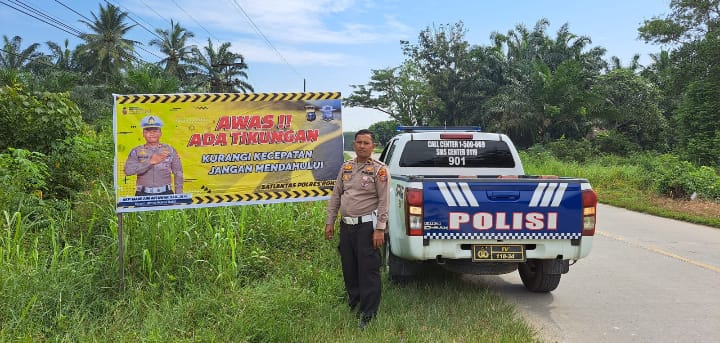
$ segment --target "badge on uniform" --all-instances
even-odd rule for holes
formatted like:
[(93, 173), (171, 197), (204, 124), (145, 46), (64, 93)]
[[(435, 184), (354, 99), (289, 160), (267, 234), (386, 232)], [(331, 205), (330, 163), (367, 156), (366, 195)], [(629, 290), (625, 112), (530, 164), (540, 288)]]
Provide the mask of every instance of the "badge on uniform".
[(385, 167), (382, 167), (378, 172), (378, 178), (380, 182), (387, 182), (387, 171)]
[(348, 163), (345, 163), (343, 166), (343, 175), (342, 179), (345, 181), (349, 181), (351, 177), (353, 167), (352, 164)]

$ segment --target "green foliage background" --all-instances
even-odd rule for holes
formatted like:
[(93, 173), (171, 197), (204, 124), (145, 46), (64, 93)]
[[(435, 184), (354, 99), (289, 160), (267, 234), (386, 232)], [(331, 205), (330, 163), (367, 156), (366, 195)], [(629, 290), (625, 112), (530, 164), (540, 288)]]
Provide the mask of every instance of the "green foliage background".
[[(111, 116), (112, 93), (252, 92), (243, 55), (232, 52), (230, 42), (191, 48), (186, 41), (194, 35), (174, 21), (169, 29), (156, 29), (159, 39), (153, 42), (168, 57), (154, 65), (134, 59), (135, 43), (123, 37), (131, 29), (125, 12), (111, 4), (102, 4), (77, 48), (48, 41), (45, 53), (40, 43), (23, 44), (21, 36), (4, 37), (0, 58), (0, 321), (0, 341), (340, 341), (468, 341), (534, 341), (535, 334), (503, 300), (482, 287), (444, 275), (407, 288), (387, 287), (383, 316), (360, 337), (351, 315), (345, 307), (335, 243), (322, 241), (323, 202), (130, 214), (124, 216), (124, 265), (118, 265), (118, 224), (112, 184), (113, 144)], [(637, 57), (624, 67), (617, 58), (604, 59), (604, 48), (591, 45), (591, 38), (573, 34), (567, 24), (548, 35), (549, 22), (541, 18), (531, 29), (521, 23), (506, 32), (493, 32), (490, 46), (466, 41), (463, 22), (425, 29), (419, 33), (417, 42), (403, 41), (399, 46), (406, 58), (400, 66), (371, 71), (369, 83), (354, 86), (355, 91), (344, 100), (344, 106), (362, 106), (386, 112), (393, 120), (372, 125), (379, 144), (385, 144), (397, 125), (469, 125), (507, 134), (524, 150), (523, 159), (528, 173), (588, 177), (604, 202), (719, 227), (717, 216), (656, 210), (647, 200), (657, 196), (720, 202), (720, 58), (718, 0), (671, 1), (668, 14), (645, 21), (638, 29), (641, 38), (668, 48), (651, 56), (653, 64), (640, 67)], [(344, 133), (346, 150), (352, 150), (352, 131)], [(484, 321), (452, 321), (473, 314)], [(119, 283), (117, 271), (125, 270), (124, 289)]]

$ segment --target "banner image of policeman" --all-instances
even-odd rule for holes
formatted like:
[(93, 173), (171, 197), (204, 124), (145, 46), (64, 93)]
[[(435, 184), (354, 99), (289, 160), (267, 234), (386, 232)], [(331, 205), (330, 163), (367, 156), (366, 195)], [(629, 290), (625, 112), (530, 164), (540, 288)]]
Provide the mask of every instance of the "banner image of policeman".
[(132, 149), (124, 166), (125, 175), (137, 175), (135, 196), (145, 196), (175, 194), (183, 194), (183, 170), (180, 158), (177, 152), (172, 146), (160, 142), (163, 123), (157, 116), (150, 115), (143, 118), (140, 123), (142, 133), (146, 143)]

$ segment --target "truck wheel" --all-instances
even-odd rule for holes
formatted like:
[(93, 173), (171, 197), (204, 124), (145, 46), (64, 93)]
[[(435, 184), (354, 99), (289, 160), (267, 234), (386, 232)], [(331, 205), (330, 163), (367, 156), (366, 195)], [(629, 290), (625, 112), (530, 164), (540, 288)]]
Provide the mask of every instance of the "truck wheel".
[(520, 263), (518, 269), (521, 279), (526, 289), (532, 292), (549, 292), (555, 290), (559, 285), (561, 274), (548, 274), (546, 268), (547, 267), (542, 260), (529, 260), (526, 262)]
[(392, 282), (398, 284), (406, 284), (413, 280), (415, 276), (415, 272), (413, 271), (412, 267), (409, 262), (402, 259), (398, 257), (388, 250), (388, 262), (387, 267), (388, 279)]
[(417, 273), (419, 266), (417, 263), (410, 262), (398, 257), (391, 252), (389, 237), (386, 236), (385, 245), (383, 251), (383, 255), (384, 268), (387, 273), (389, 281), (398, 284), (406, 284), (411, 281)]

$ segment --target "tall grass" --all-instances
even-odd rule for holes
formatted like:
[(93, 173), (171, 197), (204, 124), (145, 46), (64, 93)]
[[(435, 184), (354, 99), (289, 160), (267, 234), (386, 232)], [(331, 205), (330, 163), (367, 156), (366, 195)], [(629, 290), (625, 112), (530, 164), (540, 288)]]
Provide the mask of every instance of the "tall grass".
[[(594, 190), (598, 193), (600, 202), (647, 213), (720, 228), (720, 219), (715, 212), (702, 212), (690, 213), (684, 209), (682, 202), (688, 201), (690, 196), (675, 200), (678, 204), (677, 208), (659, 205), (661, 199), (667, 199), (662, 191), (667, 188), (666, 183), (677, 183), (692, 186), (695, 174), (661, 170), (667, 165), (665, 156), (639, 155), (624, 158), (615, 156), (600, 156), (589, 158), (583, 163), (561, 161), (545, 153), (526, 153), (521, 153), (525, 168), (526, 174), (537, 174), (581, 177), (589, 180)], [(708, 181), (710, 190), (714, 181), (720, 189), (720, 181), (707, 177)], [(709, 198), (704, 201), (717, 203), (720, 199)], [(698, 170), (705, 171), (705, 167)]]
[(498, 341), (523, 342), (536, 340), (531, 329), (519, 319), (512, 308), (486, 289), (454, 277), (444, 277), (422, 281), (413, 286), (401, 287), (385, 282), (381, 311), (376, 321), (366, 331), (360, 331), (354, 316), (347, 310), (336, 241), (326, 242), (323, 237), (325, 201), (123, 214), (125, 246), (125, 289), (119, 287), (117, 219), (113, 206), (113, 195), (101, 184), (75, 204), (48, 204), (2, 211), (0, 232), (0, 341), (78, 341), (101, 342), (113, 341), (332, 342), (377, 342)]

